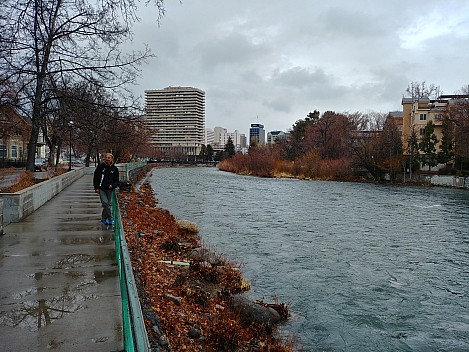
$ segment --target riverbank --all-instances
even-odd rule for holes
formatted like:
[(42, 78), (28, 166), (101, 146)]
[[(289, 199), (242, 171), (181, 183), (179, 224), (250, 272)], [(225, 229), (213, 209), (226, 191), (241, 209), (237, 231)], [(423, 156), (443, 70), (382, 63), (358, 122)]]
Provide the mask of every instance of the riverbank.
[(222, 164), (219, 168), (219, 170), (245, 176), (250, 176), (266, 178), (293, 179), (312, 181), (328, 181), (343, 182), (366, 183), (389, 185), (408, 186), (439, 187), (444, 187), (464, 189), (468, 189), (467, 177), (448, 175), (429, 174), (425, 173), (420, 174), (416, 179), (403, 181), (377, 180), (369, 178), (357, 176), (329, 176), (313, 177), (302, 174), (294, 174), (283, 171), (273, 171), (266, 173), (257, 173), (253, 171), (239, 170), (226, 167), (226, 164)]
[(371, 183), (386, 184), (397, 184), (402, 185), (407, 184), (429, 186), (427, 185), (461, 188), (469, 188), (466, 181), (468, 172), (463, 170), (447, 170), (431, 171), (417, 170), (411, 175), (402, 175), (402, 167), (391, 170), (383, 170), (379, 172), (354, 165), (350, 158), (328, 159), (322, 159), (316, 152), (311, 152), (293, 161), (283, 159), (275, 148), (256, 148), (248, 154), (237, 154), (230, 158), (225, 159), (217, 165), (220, 170), (242, 175), (270, 178), (290, 178), (306, 180)]
[(468, 277), (462, 274), (468, 263), (463, 253), (468, 236), (467, 230), (469, 193), (462, 190), (434, 187), (379, 185), (366, 183), (307, 181), (240, 176), (215, 169), (190, 168), (154, 170), (151, 185), (158, 197), (159, 203), (175, 215), (198, 223), (205, 242), (220, 250), (229, 258), (241, 258), (243, 273), (252, 285), (250, 297), (271, 300), (275, 295), (288, 304), (291, 315), (287, 323), (278, 327), (281, 333), (298, 335), (305, 350), (310, 351), (389, 351), (417, 350), (448, 351), (448, 346), (467, 351), (467, 332), (461, 324), (467, 318), (459, 307), (468, 303), (468, 297), (461, 294), (468, 285)]
[(249, 284), (244, 281), (239, 266), (227, 260), (201, 245), (196, 225), (178, 220), (169, 212), (158, 207), (156, 199), (149, 184), (145, 183), (138, 190), (122, 191), (120, 203), (126, 236), (139, 293), (146, 320), (145, 321), (151, 344), (159, 347), (163, 351), (268, 351), (289, 352), (296, 351), (293, 341), (286, 341), (275, 336), (275, 325), (288, 317), (288, 311), (286, 306), (277, 302), (269, 304), (262, 302), (247, 302), (241, 294), (249, 288)]

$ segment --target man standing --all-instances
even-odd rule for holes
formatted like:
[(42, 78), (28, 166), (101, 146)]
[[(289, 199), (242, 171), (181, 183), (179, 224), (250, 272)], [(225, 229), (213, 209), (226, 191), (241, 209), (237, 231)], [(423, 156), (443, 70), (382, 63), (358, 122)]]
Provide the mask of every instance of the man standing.
[(104, 225), (113, 225), (114, 221), (112, 216), (111, 209), (112, 195), (115, 188), (119, 186), (119, 172), (117, 168), (114, 164), (114, 156), (110, 153), (106, 153), (103, 163), (99, 164), (94, 173), (93, 184), (95, 192), (99, 194), (103, 209), (102, 212), (102, 218), (101, 223)]

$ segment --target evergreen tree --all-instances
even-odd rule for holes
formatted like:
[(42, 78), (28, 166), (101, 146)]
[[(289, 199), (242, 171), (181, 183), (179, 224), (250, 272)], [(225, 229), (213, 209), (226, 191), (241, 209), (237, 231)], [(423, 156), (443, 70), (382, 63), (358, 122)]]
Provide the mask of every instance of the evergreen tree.
[(428, 121), (428, 122), (424, 129), (423, 128), (423, 133), (420, 139), (419, 146), (420, 151), (423, 153), (422, 164), (424, 165), (428, 165), (428, 169), (430, 172), (430, 169), (438, 164), (438, 155), (436, 151), (436, 147), (438, 140), (434, 132), (435, 126), (432, 121)]
[(207, 149), (205, 145), (203, 144), (201, 147), (200, 154), (199, 152), (199, 157), (201, 157), (203, 161), (206, 161), (207, 151)]
[(214, 156), (214, 160), (217, 161), (221, 161), (223, 159), (224, 153), (224, 152), (220, 150), (216, 152)]
[(412, 179), (412, 174), (415, 165), (417, 169), (420, 161), (419, 148), (418, 138), (414, 128), (412, 128), (411, 133), (409, 137), (408, 144), (409, 164), (410, 176)]
[(230, 158), (235, 155), (236, 152), (234, 144), (231, 138), (232, 137), (229, 137), (227, 142), (225, 145), (224, 152), (225, 158)]
[(438, 154), (438, 161), (447, 165), (448, 162), (454, 159), (454, 147), (453, 140), (452, 125), (450, 121), (444, 119), (442, 129), (442, 137), (440, 146), (440, 150)]
[(209, 144), (208, 146), (207, 144), (206, 151), (206, 160), (208, 161), (212, 161), (214, 156), (214, 152), (213, 147)]

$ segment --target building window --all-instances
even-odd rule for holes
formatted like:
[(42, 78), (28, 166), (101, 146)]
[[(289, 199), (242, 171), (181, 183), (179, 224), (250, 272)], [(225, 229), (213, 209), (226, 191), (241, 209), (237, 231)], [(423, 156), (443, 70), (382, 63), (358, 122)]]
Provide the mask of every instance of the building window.
[(420, 121), (426, 121), (427, 119), (427, 114), (425, 113), (421, 113), (420, 116)]
[(0, 145), (0, 157), (2, 158), (6, 158), (7, 156), (7, 150), (6, 145)]
[(420, 128), (419, 133), (421, 135), (423, 135), (425, 131), (425, 129), (424, 128)]
[(24, 156), (23, 153), (23, 147), (21, 146), (19, 146), (19, 156), (22, 160)]
[(17, 158), (18, 156), (18, 152), (17, 147), (16, 145), (12, 145), (11, 148), (11, 158)]

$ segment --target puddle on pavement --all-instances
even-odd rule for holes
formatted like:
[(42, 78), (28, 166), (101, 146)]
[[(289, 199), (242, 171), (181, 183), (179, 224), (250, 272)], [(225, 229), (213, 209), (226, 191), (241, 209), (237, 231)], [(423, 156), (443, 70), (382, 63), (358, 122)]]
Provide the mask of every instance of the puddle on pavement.
[(63, 223), (57, 224), (56, 229), (58, 231), (68, 231), (72, 232), (73, 231), (90, 231), (97, 230), (101, 228), (101, 224), (97, 221), (95, 221), (95, 223), (90, 224), (82, 223), (76, 222), (78, 223)]
[(77, 296), (66, 295), (58, 296), (48, 300), (42, 299), (35, 301), (23, 301), (20, 307), (9, 312), (4, 311), (0, 312), (0, 324), (12, 327), (26, 328), (32, 331), (36, 331), (42, 327), (50, 324), (57, 320), (73, 313), (83, 308), (83, 302), (99, 298), (94, 294), (87, 295), (75, 295)]
[(114, 242), (113, 234), (112, 232), (109, 234), (98, 236), (91, 236), (87, 237), (81, 236), (80, 237), (76, 236), (63, 236), (58, 239), (59, 242), (66, 245), (89, 244), (109, 244)]
[(36, 287), (27, 289), (12, 295), (14, 299), (19, 300), (27, 297), (31, 300), (23, 301), (19, 306), (14, 304), (14, 307), (19, 307), (10, 311), (0, 311), (0, 325), (22, 328), (26, 328), (32, 331), (36, 331), (41, 328), (54, 322), (66, 316), (74, 313), (84, 308), (87, 301), (104, 298), (94, 293), (89, 293), (89, 290), (108, 279), (118, 277), (117, 269), (112, 270), (96, 270), (92, 272), (80, 272), (76, 271), (62, 272), (39, 272), (29, 275), (38, 282), (47, 277), (57, 275), (64, 275), (76, 278), (81, 278), (79, 282), (71, 286), (64, 286), (64, 294), (48, 299), (42, 299), (34, 300), (35, 295), (40, 294), (48, 288), (46, 287)]
[(65, 256), (56, 263), (53, 269), (71, 269), (81, 265), (93, 262), (96, 264), (102, 262), (111, 260), (114, 264), (115, 258), (115, 249), (110, 249), (106, 250), (102, 249), (100, 254), (93, 255), (85, 254), (73, 254)]
[(48, 272), (42, 273), (44, 272), (38, 272), (30, 275), (30, 277), (32, 277), (36, 280), (38, 281), (48, 277), (59, 276), (64, 275), (67, 277), (74, 278), (74, 279), (88, 275), (87, 274), (87, 272), (73, 271), (68, 271), (64, 272), (60, 271), (55, 271), (57, 272)]
[[(45, 278), (57, 276), (63, 276), (75, 279), (82, 277), (86, 277), (90, 276), (90, 271), (64, 271), (66, 272), (58, 271), (54, 272), (39, 272), (29, 275), (30, 278), (34, 278), (34, 280), (39, 281)], [(101, 283), (106, 279), (116, 277), (118, 274), (117, 269), (112, 269), (110, 270), (97, 270), (93, 271), (93, 275), (94, 279), (97, 283)], [(85, 281), (87, 280), (82, 280)]]

